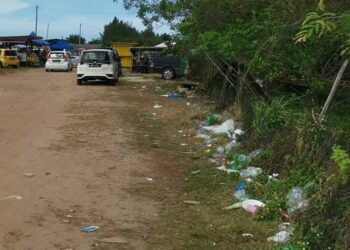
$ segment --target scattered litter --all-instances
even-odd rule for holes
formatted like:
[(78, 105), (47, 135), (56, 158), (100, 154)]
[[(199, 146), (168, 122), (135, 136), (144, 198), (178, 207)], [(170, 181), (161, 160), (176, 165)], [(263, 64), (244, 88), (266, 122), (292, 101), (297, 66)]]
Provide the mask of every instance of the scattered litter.
[(162, 108), (162, 106), (158, 104), (155, 104), (153, 107), (153, 108), (158, 109)]
[(225, 154), (225, 148), (221, 146), (220, 145), (217, 149), (217, 153), (221, 155)]
[(278, 181), (277, 177), (280, 175), (276, 173), (271, 174), (273, 175), (268, 175), (268, 179), (271, 181)]
[(153, 178), (144, 178), (148, 181), (153, 181)]
[(182, 146), (188, 146), (188, 144), (184, 143), (179, 144)]
[(217, 169), (222, 171), (226, 171), (229, 175), (231, 173), (235, 173), (239, 172), (239, 171), (232, 169), (228, 169), (224, 166), (220, 166), (222, 167), (218, 167)]
[(235, 124), (233, 119), (229, 119), (220, 125), (212, 126), (206, 126), (201, 128), (205, 131), (211, 132), (215, 134), (226, 134), (230, 137), (232, 137), (232, 134), (230, 133), (233, 133)]
[(245, 199), (249, 199), (248, 198), (245, 191), (246, 187), (246, 186), (245, 182), (241, 181), (239, 181), (236, 186), (235, 189), (234, 196), (237, 200), (242, 201), (247, 200)]
[(100, 242), (107, 243), (124, 244), (128, 244), (129, 243), (126, 239), (119, 237), (113, 237), (109, 238), (106, 238), (99, 240)]
[(252, 183), (253, 181), (253, 179), (251, 178), (247, 178), (246, 181), (248, 183)]
[(187, 106), (191, 106), (191, 103), (189, 102), (186, 103)]
[(236, 129), (234, 132), (234, 134), (239, 135), (243, 135), (244, 133), (244, 131), (240, 129)]
[(287, 202), (288, 209), (288, 213), (291, 213), (297, 210), (302, 209), (308, 206), (309, 205), (309, 201), (303, 197), (303, 189), (299, 187), (295, 187), (288, 193), (287, 197), (288, 201)]
[(250, 162), (255, 158), (261, 153), (261, 150), (257, 149), (259, 150), (256, 150), (252, 152), (248, 155), (248, 162)]
[(33, 177), (36, 176), (32, 173), (24, 173), (23, 176), (28, 177)]
[(185, 200), (184, 202), (185, 204), (194, 205), (198, 205), (201, 203), (198, 201)]
[(180, 97), (181, 97), (181, 95), (177, 93), (168, 93), (170, 94), (162, 95), (160, 96), (165, 97), (172, 99), (176, 99)]
[(291, 219), (289, 214), (287, 213), (289, 212), (287, 212), (281, 208), (280, 209), (280, 214), (283, 220), (289, 222)]
[(289, 222), (284, 222), (286, 223), (283, 223), (278, 226), (279, 232), (277, 233), (273, 236), (268, 238), (267, 240), (271, 242), (280, 243), (284, 243), (288, 242), (293, 234), (294, 229)]
[(242, 237), (254, 237), (254, 235), (250, 233), (244, 233), (243, 232)]
[(1, 200), (13, 199), (22, 200), (23, 198), (21, 196), (17, 195), (13, 195), (6, 197)]
[(292, 235), (293, 234), (287, 231), (281, 231), (277, 233), (273, 236), (268, 238), (267, 240), (270, 242), (281, 243), (285, 243), (289, 241)]
[(290, 222), (286, 222), (279, 224), (278, 229), (281, 231), (285, 230), (286, 231), (294, 231), (294, 228), (292, 227)]
[(97, 231), (99, 228), (99, 226), (93, 225), (85, 227), (79, 230), (86, 233), (89, 233)]
[(197, 174), (201, 172), (201, 170), (195, 170), (197, 171), (192, 171), (191, 174), (194, 174), (192, 175)]
[(246, 168), (248, 169), (244, 169), (240, 171), (240, 175), (241, 177), (246, 179), (247, 178), (254, 178), (261, 174), (262, 173), (262, 169), (261, 168), (251, 167)]
[(185, 132), (183, 130), (179, 130), (178, 133), (183, 134)]
[(237, 141), (238, 140), (234, 139), (232, 141), (225, 145), (225, 150), (228, 151), (229, 151), (238, 145)]
[(246, 211), (252, 214), (254, 214), (256, 213), (258, 209), (265, 207), (265, 205), (263, 202), (256, 200), (251, 199), (247, 199), (241, 202), (236, 203), (230, 206), (224, 208), (225, 210), (229, 210), (234, 209), (241, 208), (241, 207)]

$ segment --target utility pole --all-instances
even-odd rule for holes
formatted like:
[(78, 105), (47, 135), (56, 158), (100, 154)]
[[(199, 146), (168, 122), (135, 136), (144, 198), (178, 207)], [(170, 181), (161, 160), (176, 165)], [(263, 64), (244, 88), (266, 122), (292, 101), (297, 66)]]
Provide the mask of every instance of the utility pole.
[(47, 26), (46, 39), (47, 41), (48, 39), (49, 33), (50, 23), (48, 23)]
[(38, 13), (39, 7), (40, 6), (36, 5), (36, 14), (35, 29), (35, 34), (37, 37), (37, 33), (38, 19)]
[(80, 24), (79, 33), (79, 46), (81, 44), (81, 40), (82, 30), (82, 24)]

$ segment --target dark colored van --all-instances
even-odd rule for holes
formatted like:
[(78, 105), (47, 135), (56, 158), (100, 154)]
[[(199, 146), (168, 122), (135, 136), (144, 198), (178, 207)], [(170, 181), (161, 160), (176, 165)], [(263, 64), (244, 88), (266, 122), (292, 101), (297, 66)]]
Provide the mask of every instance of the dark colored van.
[(160, 73), (164, 79), (168, 80), (172, 79), (176, 77), (183, 76), (187, 73), (187, 63), (185, 59), (179, 56), (169, 54), (167, 55), (158, 55), (154, 57), (152, 61), (150, 66), (151, 68), (151, 72), (158, 73)]

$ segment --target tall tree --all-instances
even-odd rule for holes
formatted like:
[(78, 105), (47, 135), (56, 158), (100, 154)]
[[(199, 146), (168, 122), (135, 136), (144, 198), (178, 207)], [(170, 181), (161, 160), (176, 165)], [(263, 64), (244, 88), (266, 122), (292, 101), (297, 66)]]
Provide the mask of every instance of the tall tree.
[(155, 34), (152, 28), (150, 27), (143, 31), (139, 31), (130, 24), (119, 19), (115, 17), (109, 24), (105, 25), (104, 30), (101, 36), (102, 43), (108, 47), (112, 42), (134, 42), (140, 45), (152, 46), (163, 41), (164, 35), (162, 36)]
[[(70, 43), (77, 44), (79, 44), (79, 35), (74, 34), (72, 34), (70, 35), (65, 39)], [(83, 44), (85, 44), (86, 40), (85, 38), (81, 37), (80, 39), (80, 43)]]

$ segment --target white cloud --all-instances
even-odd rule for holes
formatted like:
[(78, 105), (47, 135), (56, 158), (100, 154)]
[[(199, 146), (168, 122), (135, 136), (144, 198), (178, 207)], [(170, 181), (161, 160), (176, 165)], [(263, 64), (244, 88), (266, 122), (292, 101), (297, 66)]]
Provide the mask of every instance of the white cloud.
[(13, 12), (29, 7), (29, 4), (24, 2), (21, 0), (1, 0), (0, 14), (10, 13)]

